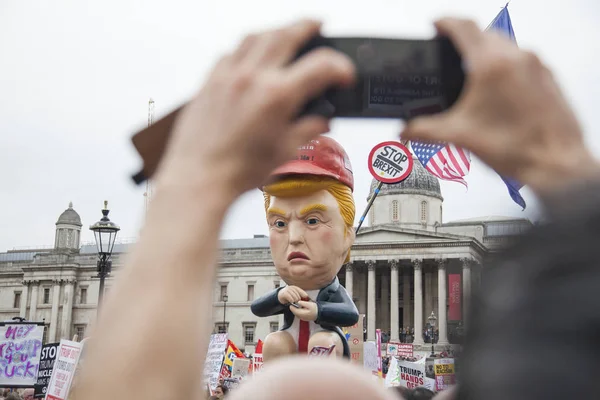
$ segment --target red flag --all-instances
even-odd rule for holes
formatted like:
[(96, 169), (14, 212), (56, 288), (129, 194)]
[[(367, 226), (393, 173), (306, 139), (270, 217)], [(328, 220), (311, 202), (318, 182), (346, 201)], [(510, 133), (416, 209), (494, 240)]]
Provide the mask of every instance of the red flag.
[(448, 274), (448, 289), (449, 301), (448, 320), (453, 321), (459, 321), (462, 319), (461, 310), (461, 274)]
[(259, 339), (257, 345), (255, 349), (255, 353), (260, 354), (262, 354), (263, 350), (263, 344), (262, 340)]

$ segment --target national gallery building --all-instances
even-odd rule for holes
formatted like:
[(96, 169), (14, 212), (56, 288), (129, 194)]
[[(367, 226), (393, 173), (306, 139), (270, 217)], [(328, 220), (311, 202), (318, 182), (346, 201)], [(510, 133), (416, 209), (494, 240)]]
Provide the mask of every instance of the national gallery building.
[[(374, 340), (376, 329), (382, 329), (391, 340), (399, 340), (403, 328), (415, 329), (414, 345), (423, 345), (422, 333), (433, 311), (439, 331), (438, 343), (441, 347), (455, 341), (458, 334), (468, 323), (464, 314), (471, 290), (479, 284), (482, 273), (482, 261), (533, 225), (529, 220), (503, 217), (485, 217), (442, 223), (443, 201), (438, 180), (424, 169), (419, 162), (415, 162), (411, 175), (402, 183), (383, 186), (368, 215), (368, 226), (361, 228), (351, 252), (351, 262), (340, 270), (339, 279), (353, 298), (364, 319), (367, 340)], [(96, 267), (97, 255), (96, 245), (80, 245), (80, 234), (83, 224), (79, 215), (70, 204), (56, 221), (54, 245), (47, 248), (0, 252), (0, 318), (6, 320), (16, 317), (47, 324), (45, 341), (52, 342), (78, 334), (81, 340), (95, 319), (99, 286)], [(253, 353), (255, 343), (282, 324), (281, 317), (257, 318), (250, 312), (250, 304), (255, 298), (283, 284), (278, 277), (271, 259), (268, 236), (257, 235), (247, 239), (223, 240), (219, 271), (213, 297), (214, 332), (226, 331), (242, 351)], [(112, 281), (123, 267), (124, 255), (130, 245), (120, 242), (114, 248), (112, 273), (106, 284), (108, 296)], [(374, 181), (371, 186), (371, 196), (378, 183)], [(96, 221), (87, 221), (85, 229)]]

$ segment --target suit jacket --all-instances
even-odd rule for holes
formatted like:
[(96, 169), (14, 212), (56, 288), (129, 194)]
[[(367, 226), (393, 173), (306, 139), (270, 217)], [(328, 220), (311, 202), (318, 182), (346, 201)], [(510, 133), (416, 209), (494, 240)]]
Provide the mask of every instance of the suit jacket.
[[(324, 329), (336, 332), (341, 337), (345, 357), (350, 357), (349, 347), (345, 336), (339, 326), (346, 327), (358, 323), (359, 315), (357, 308), (345, 289), (339, 282), (337, 276), (330, 284), (320, 290), (317, 296), (316, 301), (318, 311), (315, 323), (319, 325)], [(295, 316), (289, 309), (289, 307), (280, 303), (278, 299), (278, 292), (284, 288), (280, 287), (255, 300), (251, 305), (251, 310), (253, 314), (259, 317), (264, 317), (281, 314), (284, 314), (284, 325), (281, 330), (288, 329), (293, 323)]]

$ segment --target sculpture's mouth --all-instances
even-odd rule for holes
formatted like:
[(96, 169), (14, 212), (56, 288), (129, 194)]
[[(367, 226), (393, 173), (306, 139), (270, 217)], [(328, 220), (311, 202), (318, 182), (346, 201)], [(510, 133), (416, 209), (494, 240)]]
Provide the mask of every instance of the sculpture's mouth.
[(309, 260), (308, 256), (301, 252), (291, 252), (288, 256), (287, 260), (289, 261), (302, 259), (305, 260)]

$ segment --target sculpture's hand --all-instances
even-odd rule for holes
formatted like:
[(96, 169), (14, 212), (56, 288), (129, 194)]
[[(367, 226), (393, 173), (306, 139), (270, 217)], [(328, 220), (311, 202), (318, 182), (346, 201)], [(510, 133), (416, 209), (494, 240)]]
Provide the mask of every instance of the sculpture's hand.
[(291, 312), (298, 318), (304, 321), (316, 321), (318, 314), (318, 308), (316, 303), (308, 301), (298, 301), (298, 304), (303, 308), (290, 307)]
[(278, 295), (278, 299), (281, 304), (286, 305), (292, 303), (298, 303), (300, 300), (309, 298), (306, 292), (302, 289), (296, 286), (287, 286), (279, 291)]

